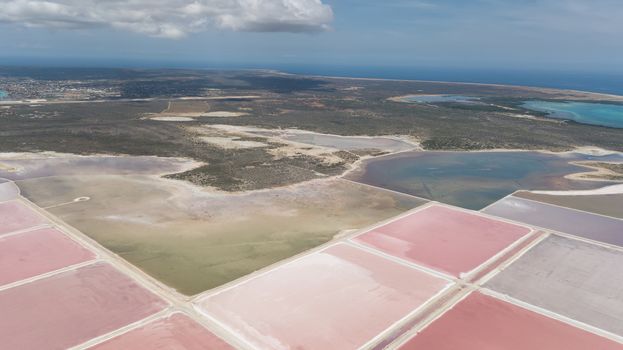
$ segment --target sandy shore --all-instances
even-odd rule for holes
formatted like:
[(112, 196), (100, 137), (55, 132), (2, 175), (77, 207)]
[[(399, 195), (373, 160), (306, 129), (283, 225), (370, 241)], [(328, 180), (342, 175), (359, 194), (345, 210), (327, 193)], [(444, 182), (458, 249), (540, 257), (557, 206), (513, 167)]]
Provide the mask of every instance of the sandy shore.
[(454, 150), (419, 149), (423, 152), (446, 152), (453, 153), (457, 152), (474, 153), (483, 153), (506, 152), (536, 152), (555, 155), (567, 155), (576, 153), (580, 154), (596, 156), (601, 156), (617, 154), (623, 155), (623, 152), (614, 151), (592, 146), (582, 146), (563, 151), (555, 151), (544, 149), (528, 149), (506, 148), (476, 149), (478, 150), (462, 150), (458, 149)]
[(608, 186), (593, 190), (587, 190), (565, 191), (530, 191), (531, 193), (540, 194), (550, 195), (565, 196), (572, 196), (595, 195), (622, 194), (623, 194), (623, 184), (614, 185)]
[(621, 182), (620, 180), (616, 180), (608, 179), (609, 176), (622, 176), (614, 171), (594, 165), (595, 162), (591, 161), (577, 161), (575, 162), (570, 162), (571, 164), (576, 165), (583, 167), (592, 169), (591, 171), (576, 173), (567, 175), (566, 178), (574, 180), (598, 181), (603, 182), (603, 181), (612, 182)]
[(557, 124), (564, 124), (568, 121), (561, 119), (547, 118), (543, 117), (539, 117), (527, 114), (505, 113), (504, 115), (509, 117), (525, 119), (533, 120), (537, 121), (546, 122)]
[(485, 86), (494, 87), (500, 87), (511, 88), (526, 91), (535, 91), (547, 94), (565, 94), (566, 98), (570, 98), (592, 100), (597, 100), (623, 102), (623, 96), (619, 95), (568, 89), (560, 89), (536, 87), (518, 85), (483, 83), (461, 82), (426, 80), (402, 79), (372, 78), (366, 78), (339, 76), (309, 75), (300, 75), (281, 72), (282, 75), (299, 76), (314, 78), (335, 79), (359, 81), (378, 81), (428, 83), (433, 83), (453, 85)]

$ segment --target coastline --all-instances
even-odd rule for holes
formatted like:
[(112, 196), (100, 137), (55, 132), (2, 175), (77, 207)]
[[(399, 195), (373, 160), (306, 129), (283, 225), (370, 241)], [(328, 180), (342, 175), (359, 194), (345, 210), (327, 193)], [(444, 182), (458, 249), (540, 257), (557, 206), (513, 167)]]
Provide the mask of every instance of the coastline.
[[(589, 171), (578, 173), (570, 174), (564, 177), (573, 180), (577, 180), (607, 182), (619, 183), (623, 182), (623, 180), (609, 179), (606, 177), (611, 176), (619, 176), (623, 178), (623, 175), (611, 170), (595, 165), (593, 161), (573, 161), (569, 163), (571, 164), (590, 169)], [(618, 163), (610, 163), (613, 164), (620, 164)], [(609, 163), (607, 162), (601, 162), (604, 163)]]
[[(241, 191), (227, 191), (209, 186), (200, 186), (181, 179), (172, 179), (164, 176), (172, 173), (162, 173), (147, 175), (166, 182), (175, 183), (194, 191), (198, 191), (207, 195), (236, 197), (269, 192), (275, 190), (291, 190), (314, 183), (322, 183), (336, 181), (352, 181), (347, 178), (348, 175), (364, 172), (366, 168), (366, 163), (386, 157), (399, 157), (403, 154), (411, 152), (418, 152), (425, 153), (429, 152), (444, 153), (500, 153), (531, 152), (563, 156), (576, 153), (599, 156), (617, 154), (623, 155), (623, 152), (611, 151), (600, 148), (587, 146), (574, 148), (566, 151), (556, 152), (548, 150), (506, 149), (466, 150), (428, 150), (417, 147), (415, 142), (411, 141), (414, 145), (414, 149), (404, 150), (378, 155), (370, 155), (362, 156), (347, 167), (342, 173), (269, 188)], [(591, 171), (581, 171), (563, 176), (569, 180), (603, 182), (612, 182), (615, 186), (608, 186), (593, 190), (579, 191), (588, 194), (600, 194), (602, 189), (614, 187), (606, 193), (623, 193), (623, 181), (597, 178), (587, 178), (582, 176), (589, 174), (612, 175), (608, 170), (584, 164), (580, 161), (571, 161), (568, 163), (588, 169)], [(102, 154), (80, 155), (52, 152), (40, 152), (34, 153), (20, 152), (18, 153), (0, 153), (0, 158), (9, 159), (38, 159), (66, 157), (133, 157), (125, 154)], [(206, 164), (191, 159), (174, 157), (169, 159), (186, 161), (183, 171), (188, 171)], [(560, 193), (574, 193), (578, 191), (533, 191), (537, 193), (549, 194)], [(383, 136), (390, 137), (405, 140), (399, 135)], [(401, 193), (406, 196), (420, 198), (406, 193)], [(153, 158), (167, 158), (169, 157), (147, 156)], [(380, 190), (391, 191), (386, 189), (372, 186)]]
[(489, 87), (500, 87), (531, 91), (536, 91), (544, 93), (561, 93), (582, 95), (586, 97), (602, 97), (598, 100), (619, 102), (623, 102), (623, 95), (596, 92), (570, 89), (550, 88), (533, 86), (506, 84), (485, 83), (463, 82), (450, 81), (430, 80), (404, 79), (378, 78), (349, 77), (345, 76), (313, 75), (288, 73), (286, 72), (279, 72), (280, 75), (307, 77), (311, 78), (332, 79), (352, 80), (357, 81), (378, 81), (399, 82), (430, 83), (454, 85), (484, 86)]

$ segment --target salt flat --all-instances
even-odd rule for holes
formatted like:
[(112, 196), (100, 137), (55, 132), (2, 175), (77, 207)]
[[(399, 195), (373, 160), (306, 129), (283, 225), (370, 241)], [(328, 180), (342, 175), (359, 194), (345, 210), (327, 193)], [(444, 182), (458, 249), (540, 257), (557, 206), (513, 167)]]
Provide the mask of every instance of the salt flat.
[(576, 240), (557, 236), (551, 236), (528, 252), (485, 285), (485, 287), (557, 313), (623, 336), (623, 276), (620, 272), (620, 268), (623, 264), (623, 252)]

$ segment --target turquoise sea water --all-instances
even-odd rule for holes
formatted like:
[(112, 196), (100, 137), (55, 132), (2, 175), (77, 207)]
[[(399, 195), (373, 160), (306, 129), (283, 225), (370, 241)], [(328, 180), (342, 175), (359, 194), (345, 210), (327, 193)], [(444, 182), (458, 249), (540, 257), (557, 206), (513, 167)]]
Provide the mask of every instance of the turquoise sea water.
[(460, 95), (412, 95), (414, 96), (405, 97), (403, 101), (418, 103), (441, 103), (445, 102), (464, 103), (472, 103), (476, 102), (479, 98)]
[(576, 181), (565, 179), (565, 175), (577, 172), (588, 171), (588, 169), (569, 164), (570, 161), (589, 160), (623, 162), (623, 156), (619, 155), (596, 157), (577, 154), (555, 155), (536, 152), (407, 152), (391, 156), (376, 158), (366, 162), (360, 172), (352, 173), (346, 177), (352, 180), (368, 184), (471, 209), (480, 209), (519, 189), (534, 190), (557, 190), (597, 188), (603, 186), (604, 182), (588, 181)]
[(523, 103), (521, 107), (536, 111), (548, 113), (551, 118), (570, 120), (580, 123), (618, 128), (623, 128), (623, 105), (599, 103), (573, 102), (558, 102), (531, 100)]
[(5, 91), (1, 90), (0, 91), (0, 100), (4, 99), (8, 97), (8, 95)]

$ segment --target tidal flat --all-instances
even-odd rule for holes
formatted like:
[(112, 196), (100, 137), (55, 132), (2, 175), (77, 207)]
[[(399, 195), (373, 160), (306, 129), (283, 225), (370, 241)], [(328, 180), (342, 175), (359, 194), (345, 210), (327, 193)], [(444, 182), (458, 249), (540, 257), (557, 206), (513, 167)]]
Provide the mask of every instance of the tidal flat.
[[(339, 179), (322, 179), (275, 189), (234, 194), (214, 192), (180, 181), (145, 175), (93, 175), (89, 176), (54, 176), (17, 181), (23, 195), (73, 226), (152, 276), (181, 293), (191, 295), (219, 286), (257, 270), (332, 240), (338, 234), (370, 225), (425, 203), (423, 200)], [(77, 197), (88, 197), (90, 200), (74, 202)]]
[(151, 175), (181, 172), (189, 170), (199, 165), (201, 163), (182, 158), (143, 156), (106, 156), (102, 155), (82, 156), (72, 154), (52, 153), (0, 153), (0, 177), (15, 181), (33, 178), (55, 176), (86, 175), (84, 176), (101, 174), (116, 175), (131, 175), (142, 174)]

